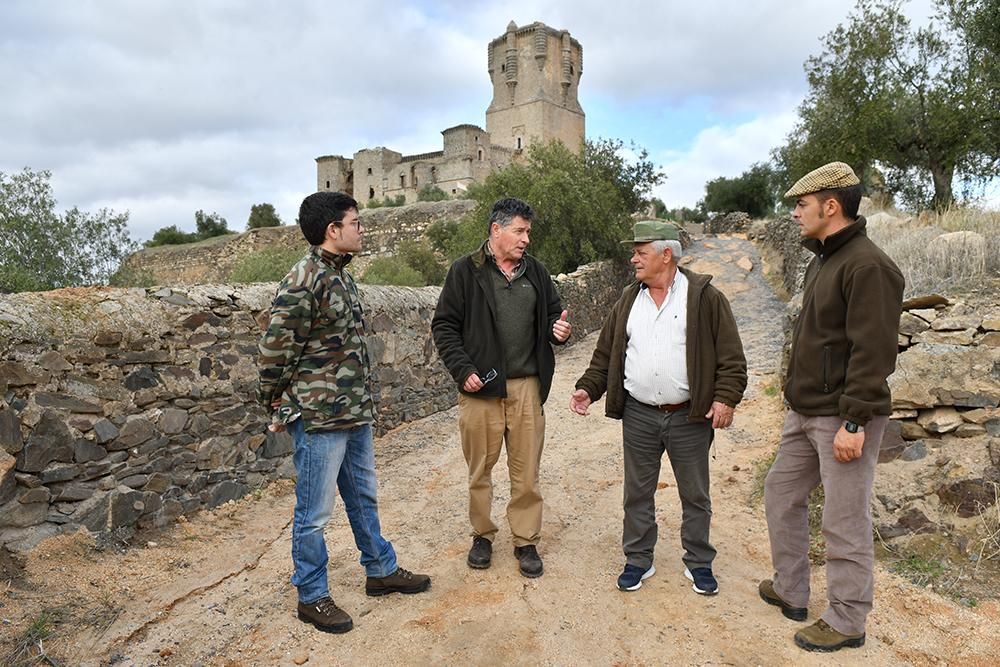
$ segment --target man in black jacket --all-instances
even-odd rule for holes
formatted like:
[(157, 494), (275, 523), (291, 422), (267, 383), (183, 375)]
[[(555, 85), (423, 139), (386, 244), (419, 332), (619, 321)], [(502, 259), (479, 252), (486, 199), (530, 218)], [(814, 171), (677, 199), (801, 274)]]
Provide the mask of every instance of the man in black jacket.
[(793, 216), (799, 225), (804, 245), (816, 255), (807, 267), (801, 311), (796, 321), (783, 395), (789, 404), (777, 457), (765, 481), (765, 504), (775, 577), (760, 582), (759, 595), (792, 620), (805, 621), (810, 590), (808, 503), (809, 492), (821, 483), (824, 489), (823, 530), (827, 546), (827, 609), (816, 623), (796, 632), (794, 642), (805, 650), (826, 652), (864, 645), (866, 618), (872, 607), (874, 554), (870, 500), (879, 447), (892, 408), (887, 378), (894, 370), (904, 279), (896, 264), (865, 235), (866, 219), (857, 215), (861, 194), (861, 183), (849, 165), (835, 161), (812, 171), (794, 184), (784, 197), (796, 200)]
[(432, 323), (432, 332), (440, 356), (459, 387), (459, 426), (463, 451), (469, 470), (469, 515), (474, 538), (467, 565), (481, 570), (490, 566), (493, 540), (498, 530), (491, 518), (492, 490), (491, 472), (505, 440), (512, 493), (507, 512), (521, 574), (527, 577), (540, 577), (544, 568), (537, 551), (542, 521), (542, 498), (539, 488), (539, 468), (544, 439), (545, 418), (542, 407), (550, 390), (554, 368), (553, 344), (565, 343), (572, 329), (547, 269), (537, 260), (526, 253), (534, 212), (528, 204), (512, 197), (496, 201), (489, 220), (488, 238), (479, 249), (457, 260), (448, 272)]

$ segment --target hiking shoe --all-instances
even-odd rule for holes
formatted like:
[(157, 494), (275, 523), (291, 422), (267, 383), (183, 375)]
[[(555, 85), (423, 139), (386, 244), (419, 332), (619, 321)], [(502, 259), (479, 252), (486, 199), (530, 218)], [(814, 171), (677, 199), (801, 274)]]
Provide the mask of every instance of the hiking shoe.
[(353, 627), (352, 618), (343, 610), (337, 607), (333, 600), (327, 596), (308, 604), (302, 602), (298, 603), (297, 611), (298, 619), (304, 622), (309, 623), (321, 631), (339, 634), (349, 632)]
[(492, 547), (491, 541), (481, 536), (475, 536), (473, 540), (472, 546), (468, 554), (467, 563), (469, 567), (477, 569), (485, 569), (489, 568), (491, 563)]
[(806, 608), (793, 607), (784, 601), (774, 590), (772, 580), (766, 579), (759, 583), (759, 594), (762, 599), (769, 604), (780, 607), (783, 615), (787, 618), (796, 621), (802, 621), (806, 620), (808, 611)]
[(371, 596), (380, 596), (396, 592), (410, 594), (426, 591), (431, 586), (431, 580), (429, 576), (421, 574), (416, 574), (399, 567), (394, 574), (384, 577), (367, 577), (366, 584), (366, 595)]
[(626, 564), (622, 573), (618, 578), (617, 583), (618, 589), (624, 591), (633, 591), (639, 589), (642, 585), (642, 581), (652, 576), (655, 572), (655, 567), (652, 565), (647, 569), (634, 565)]
[(829, 626), (824, 620), (820, 619), (814, 624), (800, 630), (795, 634), (794, 639), (796, 645), (808, 651), (823, 652), (833, 652), (843, 648), (855, 648), (863, 646), (865, 642), (865, 632), (858, 635), (846, 635)]
[(520, 572), (524, 576), (530, 578), (535, 578), (543, 575), (543, 563), (537, 552), (535, 545), (527, 545), (514, 548), (514, 555), (518, 559)]
[(718, 593), (718, 585), (717, 581), (713, 575), (711, 568), (707, 567), (700, 567), (702, 568), (685, 569), (685, 575), (693, 584), (692, 588), (696, 593), (704, 595), (714, 595)]

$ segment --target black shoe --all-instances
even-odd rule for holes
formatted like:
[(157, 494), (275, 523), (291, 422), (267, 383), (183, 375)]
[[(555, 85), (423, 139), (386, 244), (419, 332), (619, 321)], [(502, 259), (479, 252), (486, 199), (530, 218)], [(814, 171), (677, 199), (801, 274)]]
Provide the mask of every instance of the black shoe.
[(692, 588), (697, 593), (703, 595), (714, 595), (718, 593), (718, 584), (712, 572), (711, 568), (705, 567), (699, 568), (685, 569), (685, 575), (693, 584)]
[(535, 578), (543, 575), (543, 564), (534, 545), (527, 545), (520, 547), (514, 547), (514, 555), (518, 559), (520, 572), (524, 577)]
[(410, 572), (402, 568), (398, 568), (396, 572), (386, 577), (367, 577), (366, 584), (366, 595), (371, 596), (380, 596), (396, 592), (410, 594), (426, 591), (431, 586), (431, 580), (429, 576)]
[(794, 607), (785, 602), (776, 592), (773, 587), (773, 582), (769, 579), (765, 579), (759, 583), (759, 594), (762, 599), (769, 604), (780, 607), (783, 615), (787, 618), (796, 621), (806, 621), (808, 611), (807, 608), (802, 608)]
[(475, 536), (473, 540), (472, 546), (468, 554), (467, 563), (471, 568), (480, 569), (485, 569), (489, 568), (491, 563), (492, 547), (491, 541), (481, 536)]
[(330, 597), (324, 597), (308, 604), (299, 601), (297, 611), (299, 620), (314, 625), (318, 630), (337, 634), (349, 632), (353, 627), (352, 618), (344, 611), (338, 607)]

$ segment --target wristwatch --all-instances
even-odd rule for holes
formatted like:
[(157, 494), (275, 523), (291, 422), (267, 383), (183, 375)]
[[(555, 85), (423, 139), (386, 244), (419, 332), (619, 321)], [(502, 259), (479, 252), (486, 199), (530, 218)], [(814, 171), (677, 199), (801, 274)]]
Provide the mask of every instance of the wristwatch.
[(844, 427), (847, 432), (854, 434), (855, 433), (862, 432), (864, 431), (864, 427), (852, 421), (846, 421)]

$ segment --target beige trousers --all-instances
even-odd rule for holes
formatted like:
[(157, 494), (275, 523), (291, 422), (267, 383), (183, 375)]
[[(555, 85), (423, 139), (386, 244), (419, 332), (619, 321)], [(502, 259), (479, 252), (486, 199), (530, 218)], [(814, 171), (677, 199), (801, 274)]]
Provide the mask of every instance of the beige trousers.
[(873, 575), (874, 553), (870, 499), (881, 440), (888, 421), (886, 416), (875, 416), (865, 426), (865, 437), (861, 458), (845, 463), (837, 462), (833, 456), (833, 439), (844, 420), (835, 416), (805, 416), (789, 410), (786, 416), (778, 454), (765, 480), (765, 505), (774, 569), (774, 591), (792, 607), (807, 607), (810, 594), (808, 499), (812, 490), (822, 483), (824, 490), (822, 531), (826, 541), (826, 566), (828, 606), (821, 618), (842, 634), (860, 634), (865, 631), (866, 619), (873, 606), (874, 579)]
[(542, 518), (542, 498), (539, 487), (539, 469), (544, 440), (545, 417), (540, 402), (538, 377), (507, 379), (507, 398), (459, 396), (459, 427), (463, 451), (469, 469), (469, 516), (474, 535), (481, 536), (493, 541), (498, 529), (491, 517), (493, 490), (491, 472), (499, 457), (502, 445), (506, 441), (508, 466), (511, 488), (511, 498), (507, 508), (507, 516), (515, 547), (539, 543)]

